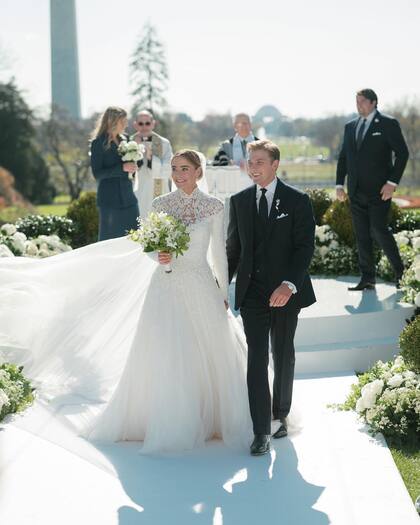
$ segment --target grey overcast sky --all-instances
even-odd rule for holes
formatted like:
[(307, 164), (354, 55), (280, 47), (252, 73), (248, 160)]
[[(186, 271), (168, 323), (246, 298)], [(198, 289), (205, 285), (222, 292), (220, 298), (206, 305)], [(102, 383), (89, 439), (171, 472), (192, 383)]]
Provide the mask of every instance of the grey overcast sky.
[[(166, 49), (170, 75), (170, 86), (167, 94), (170, 108), (200, 118), (207, 112), (254, 112), (263, 104), (275, 104), (285, 115), (310, 117), (354, 111), (354, 92), (361, 87), (373, 87), (377, 92), (382, 106), (391, 104), (405, 96), (420, 94), (420, 0), (267, 0), (260, 2), (245, 0), (210, 0), (203, 2), (196, 0), (126, 0), (122, 2), (106, 0), (76, 0), (79, 46), (82, 110), (85, 116), (113, 104), (130, 105), (128, 62), (144, 23), (149, 20), (156, 26), (158, 34)], [(13, 75), (32, 106), (43, 108), (50, 102), (49, 0), (0, 0), (0, 42), (8, 67), (2, 78)]]

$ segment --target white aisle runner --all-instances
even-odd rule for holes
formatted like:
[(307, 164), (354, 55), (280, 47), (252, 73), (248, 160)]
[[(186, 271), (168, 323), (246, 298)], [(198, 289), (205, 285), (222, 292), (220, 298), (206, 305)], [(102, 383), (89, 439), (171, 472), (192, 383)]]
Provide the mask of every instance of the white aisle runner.
[[(295, 380), (295, 390), (303, 429), (288, 438), (273, 441), (272, 454), (264, 457), (252, 457), (245, 453), (232, 452), (219, 442), (212, 442), (205, 448), (177, 456), (140, 456), (134, 443), (103, 445), (97, 448), (74, 436), (41, 406), (33, 408), (22, 417), (0, 427), (0, 523), (6, 525), (188, 525), (192, 524), (227, 525), (258, 525), (262, 523), (292, 525), (419, 525), (419, 520), (390, 454), (383, 441), (372, 439), (352, 413), (338, 413), (326, 408), (326, 404), (343, 400), (354, 377), (350, 375)], [(54, 443), (59, 438), (61, 447)]]

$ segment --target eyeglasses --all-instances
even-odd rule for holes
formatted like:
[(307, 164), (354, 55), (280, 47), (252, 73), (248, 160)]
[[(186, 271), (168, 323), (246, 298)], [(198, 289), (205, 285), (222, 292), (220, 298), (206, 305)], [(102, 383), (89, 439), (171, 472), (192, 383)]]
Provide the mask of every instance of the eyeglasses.
[(145, 122), (138, 122), (137, 124), (140, 126), (149, 126), (153, 123), (149, 121)]

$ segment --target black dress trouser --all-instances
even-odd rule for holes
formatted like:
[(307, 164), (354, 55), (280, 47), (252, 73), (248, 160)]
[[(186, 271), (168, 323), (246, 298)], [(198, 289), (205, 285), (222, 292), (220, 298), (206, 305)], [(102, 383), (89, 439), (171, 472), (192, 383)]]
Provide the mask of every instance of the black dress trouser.
[[(248, 348), (248, 365), (247, 380), (250, 410), (255, 434), (271, 434), (272, 409), (274, 419), (287, 416), (290, 410), (292, 399), (295, 359), (294, 337), (297, 325), (299, 309), (286, 310), (281, 307), (269, 308), (269, 300), (270, 294), (266, 292), (256, 283), (251, 283), (240, 311), (243, 321)], [(269, 353), (269, 343), (270, 339), (274, 366), (273, 400), (272, 407), (268, 375)]]
[(380, 195), (369, 196), (357, 190), (356, 193), (350, 198), (350, 202), (352, 218), (357, 244), (359, 266), (361, 274), (361, 280), (364, 282), (375, 282), (376, 275), (373, 243), (374, 239), (388, 258), (397, 278), (403, 274), (404, 268), (398, 248), (389, 225), (389, 216), (391, 200), (383, 201)]

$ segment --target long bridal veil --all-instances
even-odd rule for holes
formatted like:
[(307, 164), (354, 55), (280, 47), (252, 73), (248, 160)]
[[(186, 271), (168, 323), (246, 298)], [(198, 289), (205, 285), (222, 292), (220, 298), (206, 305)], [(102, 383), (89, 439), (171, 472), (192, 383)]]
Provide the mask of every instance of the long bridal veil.
[(72, 394), (93, 401), (107, 400), (120, 376), (129, 351), (150, 278), (157, 264), (143, 253), (137, 244), (123, 237), (95, 244), (43, 260), (24, 258), (4, 258), (0, 260), (0, 355), (2, 359), (23, 364), (28, 377), (36, 378), (36, 386), (42, 386), (42, 392), (53, 397)]

